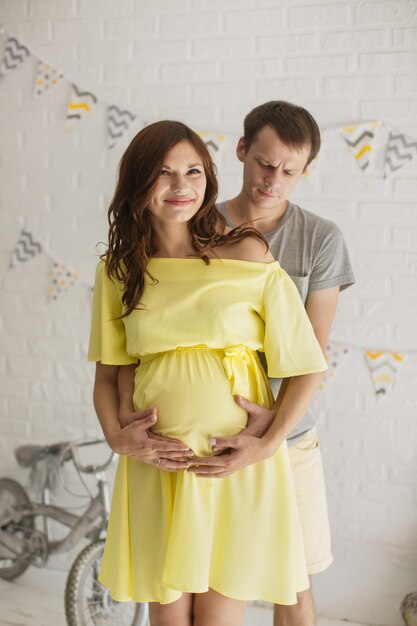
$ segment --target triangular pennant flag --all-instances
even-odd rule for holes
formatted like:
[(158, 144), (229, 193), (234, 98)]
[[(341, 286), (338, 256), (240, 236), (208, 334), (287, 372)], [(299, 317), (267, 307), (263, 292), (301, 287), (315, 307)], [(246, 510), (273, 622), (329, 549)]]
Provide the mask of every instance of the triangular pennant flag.
[(393, 172), (401, 168), (417, 156), (417, 139), (391, 129), (389, 135), (385, 160), (384, 179)]
[(365, 355), (369, 370), (371, 374), (376, 394), (379, 395), (385, 395), (394, 385), (396, 375), (400, 365), (406, 356), (396, 353), (373, 351), (366, 351)]
[(84, 116), (90, 112), (92, 106), (97, 103), (97, 98), (93, 93), (79, 89), (75, 84), (72, 84), (72, 89), (69, 101), (67, 107), (66, 126), (71, 127), (81, 120)]
[(48, 64), (43, 62), (44, 61), (39, 61), (35, 86), (35, 96), (38, 97), (42, 95), (46, 91), (57, 84), (64, 76)]
[(342, 128), (341, 131), (342, 136), (350, 148), (354, 156), (356, 162), (362, 171), (366, 171), (370, 163), (375, 135), (375, 129), (382, 123), (378, 122), (370, 122), (362, 124)]
[(18, 67), (30, 54), (29, 49), (25, 46), (19, 43), (17, 39), (9, 36), (6, 43), (3, 60), (2, 64), (0, 68), (0, 76), (2, 76)]
[(337, 342), (329, 342), (326, 353), (325, 357), (327, 362), (328, 368), (322, 381), (320, 388), (321, 389), (331, 381), (342, 364), (346, 357), (349, 352), (349, 348), (345, 345), (343, 345)]
[(61, 293), (65, 292), (77, 282), (79, 281), (79, 275), (71, 271), (66, 264), (54, 261), (50, 271), (50, 279), (48, 289), (48, 295), (51, 300), (56, 300)]
[(19, 238), (15, 245), (10, 261), (9, 267), (13, 268), (19, 264), (28, 261), (42, 252), (42, 247), (40, 243), (35, 241), (31, 233), (23, 228), (22, 229)]
[(128, 128), (137, 116), (127, 110), (121, 110), (115, 105), (110, 105), (108, 108), (108, 148), (112, 149)]
[(197, 134), (201, 137), (214, 158), (218, 157), (224, 145), (225, 135), (211, 132), (207, 131), (197, 131)]

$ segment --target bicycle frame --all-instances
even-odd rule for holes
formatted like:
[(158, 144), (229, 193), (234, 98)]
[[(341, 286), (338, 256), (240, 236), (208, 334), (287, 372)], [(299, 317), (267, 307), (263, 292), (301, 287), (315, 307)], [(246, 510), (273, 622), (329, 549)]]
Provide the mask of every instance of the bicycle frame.
[[(0, 520), (1, 525), (5, 525), (12, 522), (17, 523), (23, 518), (41, 516), (46, 520), (51, 519), (71, 528), (68, 534), (62, 539), (58, 541), (49, 541), (48, 532), (44, 523), (44, 533), (47, 543), (48, 553), (60, 553), (68, 551), (82, 539), (94, 530), (94, 523), (99, 520), (92, 539), (98, 539), (106, 528), (109, 510), (109, 490), (104, 472), (98, 472), (94, 474), (97, 481), (98, 489), (97, 495), (91, 498), (88, 508), (80, 515), (73, 514), (62, 507), (41, 503), (32, 502), (19, 508), (20, 509), (4, 519)], [(26, 540), (9, 533), (0, 529), (0, 542), (16, 550)], [(48, 491), (44, 487), (43, 494)]]

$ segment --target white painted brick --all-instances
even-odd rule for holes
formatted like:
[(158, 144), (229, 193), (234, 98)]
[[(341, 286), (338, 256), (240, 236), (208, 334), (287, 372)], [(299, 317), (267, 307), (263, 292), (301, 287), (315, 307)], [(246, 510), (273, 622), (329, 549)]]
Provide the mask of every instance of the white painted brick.
[(205, 60), (218, 60), (225, 61), (229, 59), (244, 59), (253, 57), (254, 49), (254, 41), (242, 36), (241, 38), (203, 40), (195, 41), (192, 48), (193, 58), (199, 62)]
[[(129, 7), (129, 11), (140, 14), (145, 13), (150, 13), (158, 15), (162, 13), (185, 13), (191, 7), (191, 0), (178, 0), (174, 3), (167, 0), (154, 0), (150, 3), (143, 0), (131, 0)], [(207, 2), (203, 2), (203, 8), (207, 10)], [(212, 2), (209, 3), (209, 8), (211, 8)], [(109, 0), (110, 3), (113, 0)]]
[(30, 354), (41, 357), (47, 357), (56, 358), (56, 355), (64, 355), (69, 359), (75, 359), (80, 358), (80, 346), (72, 339), (57, 338), (55, 337), (51, 340), (46, 341), (45, 338), (39, 339), (36, 337), (32, 338), (28, 332), (28, 342)]
[(200, 37), (211, 37), (216, 35), (220, 29), (220, 14), (212, 12), (210, 13), (194, 13), (175, 15), (162, 15), (160, 19), (160, 30), (162, 37), (172, 39), (186, 39)]
[(343, 72), (352, 68), (353, 58), (347, 55), (315, 56), (303, 57), (288, 57), (285, 61), (285, 70), (289, 75), (296, 74), (317, 75), (323, 73), (328, 73)]
[(219, 78), (219, 63), (191, 63), (173, 64), (161, 65), (160, 68), (159, 73), (161, 80), (165, 83), (190, 83), (214, 81)]
[(121, 18), (114, 18), (105, 20), (104, 27), (104, 32), (106, 41), (112, 40), (133, 41), (152, 38), (156, 37), (158, 33), (157, 22), (157, 18), (153, 16), (147, 16), (135, 17), (128, 16)]
[(132, 87), (132, 99), (142, 107), (145, 105), (151, 106), (156, 98), (160, 98), (174, 105), (185, 105), (190, 102), (191, 94), (191, 88), (186, 84), (178, 85), (151, 85), (150, 83), (144, 91), (141, 87)]
[(221, 64), (223, 77), (229, 79), (235, 79), (235, 77), (240, 75), (246, 77), (246, 79), (259, 79), (271, 77), (272, 78), (282, 75), (283, 64), (281, 59), (255, 59), (253, 60), (241, 60), (226, 61)]
[(209, 102), (222, 104), (223, 103), (230, 103), (243, 101), (247, 98), (253, 97), (254, 91), (254, 87), (253, 83), (238, 82), (229, 82), (225, 84), (218, 84), (196, 85), (193, 88), (193, 100), (197, 102), (203, 101), (209, 103)]
[(94, 18), (97, 17), (97, 13), (108, 18), (112, 17), (125, 16), (129, 15), (132, 7), (131, 0), (117, 0), (117, 3), (113, 0), (100, 0), (99, 6), (90, 0), (77, 0), (77, 15), (82, 18), (90, 17)]
[(51, 320), (33, 317), (29, 317), (25, 314), (17, 313), (16, 314), (7, 316), (5, 320), (5, 327), (8, 332), (15, 334), (23, 334), (28, 337), (36, 336), (40, 335), (44, 337), (50, 334), (52, 325)]
[(103, 67), (103, 73), (102, 80), (105, 85), (142, 85), (145, 83), (156, 82), (157, 78), (157, 66), (140, 64), (130, 65), (107, 65)]
[(6, 374), (6, 362), (5, 357), (1, 356), (0, 357), (0, 374), (2, 375)]
[[(31, 20), (32, 21), (20, 22), (15, 22), (10, 26), (11, 34), (15, 37), (22, 43), (30, 48), (30, 44), (33, 43), (43, 42), (50, 38), (50, 22), (46, 20), (45, 21)], [(4, 3), (2, 3), (1, 8), (2, 15), (4, 13), (3, 9)]]
[(45, 359), (23, 357), (21, 356), (15, 356), (13, 357), (9, 357), (8, 362), (8, 371), (11, 376), (32, 380), (41, 379), (51, 379), (53, 374), (53, 362)]
[(385, 99), (376, 101), (370, 100), (363, 100), (360, 105), (361, 115), (366, 119), (398, 120), (399, 124), (406, 117), (417, 118), (417, 101), (412, 99), (399, 99), (389, 100)]
[(345, 26), (349, 24), (350, 18), (349, 6), (345, 4), (339, 3), (335, 5), (327, 4), (320, 4), (318, 3), (314, 6), (306, 6), (290, 7), (288, 11), (289, 15), (289, 24), (290, 28), (322, 28), (338, 26)]
[(355, 119), (357, 115), (354, 101), (351, 99), (345, 99), (336, 103), (326, 99), (318, 99), (314, 100), (304, 100), (299, 103), (303, 106), (314, 116), (320, 128), (324, 129), (338, 125), (341, 120)]
[(224, 30), (227, 35), (237, 35), (246, 34), (250, 35), (257, 31), (265, 34), (274, 33), (285, 28), (285, 22), (283, 9), (277, 8), (270, 8), (265, 10), (243, 11), (229, 11), (224, 13)]
[(369, 95), (382, 94), (389, 94), (389, 80), (387, 76), (349, 76), (345, 77), (341, 77), (323, 78), (323, 95), (347, 95), (351, 96), (366, 93)]
[(407, 203), (403, 202), (394, 204), (391, 202), (385, 202), (380, 201), (376, 202), (360, 202), (358, 206), (358, 216), (365, 221), (378, 222), (382, 221), (391, 223), (395, 220), (396, 223), (400, 221), (410, 221), (417, 220), (417, 206), (411, 203)]
[(13, 398), (19, 398), (27, 396), (28, 392), (29, 385), (27, 381), (22, 380), (18, 378), (7, 376), (2, 376), (0, 379), (0, 394), (2, 397)]
[(36, 400), (46, 400), (54, 402), (73, 403), (81, 402), (81, 391), (79, 387), (74, 384), (70, 385), (66, 383), (55, 381), (51, 382), (47, 381), (35, 382), (30, 385), (30, 397)]
[(58, 70), (59, 70), (65, 75), (71, 76), (74, 62), (76, 61), (76, 47), (74, 43), (69, 44), (65, 46), (62, 46), (56, 43), (47, 43), (39, 44), (37, 42), (36, 46), (33, 46), (32, 51), (36, 56), (38, 58), (51, 65)]
[(381, 186), (381, 182), (380, 178), (367, 176), (358, 172), (358, 176), (341, 177), (343, 176), (334, 176), (324, 179), (323, 184), (323, 189), (325, 193), (334, 193), (338, 195), (342, 193), (349, 193), (352, 195), (358, 195), (361, 197), (364, 195), (370, 195), (373, 197), (380, 192)]
[(173, 62), (178, 61), (183, 62), (189, 57), (190, 43), (183, 41), (164, 41), (134, 42), (133, 49), (133, 61), (141, 63), (154, 63), (158, 61), (165, 62), (168, 60)]
[(368, 53), (359, 55), (359, 65), (361, 70), (379, 70), (385, 72), (390, 70), (401, 71), (403, 70), (410, 71), (414, 69), (417, 63), (417, 52), (396, 52), (379, 53)]
[(317, 95), (319, 91), (319, 86), (318, 79), (314, 78), (293, 79), (283, 80), (262, 80), (263, 76), (258, 76), (258, 80), (257, 93), (260, 99), (266, 101), (276, 99), (292, 101), (298, 102), (300, 98)]
[(1, 18), (3, 23), (10, 19), (13, 20), (19, 19), (27, 16), (28, 12), (29, 4), (29, 0), (2, 0), (1, 5)]
[(284, 55), (295, 52), (305, 54), (308, 52), (317, 52), (319, 48), (318, 45), (318, 38), (316, 34), (295, 33), (290, 35), (281, 33), (280, 33), (272, 37), (265, 37), (263, 36), (258, 39), (258, 46), (260, 54), (268, 56), (273, 55)]
[(380, 0), (377, 2), (361, 2), (356, 6), (355, 17), (356, 24), (373, 24), (380, 23), (386, 27), (390, 23), (404, 22), (408, 23), (417, 17), (417, 6), (413, 1), (407, 0)]
[[(400, 177), (394, 180), (394, 192), (401, 194), (402, 197), (409, 197), (415, 199), (417, 192), (417, 180), (413, 178), (406, 178)], [(410, 170), (409, 166), (404, 166), (399, 174), (397, 172), (397, 176), (401, 175), (401, 173), (405, 173), (407, 167), (409, 174)]]
[(26, 420), (29, 416), (29, 408), (30, 404), (28, 399), (22, 398), (10, 398), (8, 401), (8, 414), (10, 417), (17, 418), (22, 420)]
[(90, 393), (93, 385), (93, 373), (90, 366), (87, 362), (83, 363), (67, 361), (59, 361), (55, 366), (57, 379), (61, 381), (72, 383), (73, 382), (89, 385)]
[(77, 44), (78, 55), (78, 60), (82, 63), (104, 63), (113, 64), (126, 63), (131, 58), (131, 45), (129, 42), (91, 43), (87, 40)]
[(346, 50), (350, 52), (354, 50), (360, 51), (369, 49), (386, 47), (388, 42), (388, 32), (385, 30), (356, 30), (352, 31), (332, 32), (325, 32), (321, 34), (321, 46), (324, 51), (335, 50)]
[(417, 28), (415, 27), (413, 28), (393, 29), (393, 42), (395, 46), (401, 46), (415, 48), (416, 43), (417, 39)]
[(392, 242), (394, 246), (401, 248), (403, 250), (415, 251), (416, 244), (417, 238), (417, 228), (397, 226), (392, 227)]
[(88, 40), (88, 42), (99, 42), (101, 38), (101, 25), (99, 19), (74, 19), (72, 20), (64, 19), (52, 20), (51, 25), (51, 39), (60, 43), (76, 43), (82, 40)]
[[(394, 93), (407, 94), (413, 94), (417, 92), (417, 74), (407, 74), (405, 75), (399, 75), (394, 77)], [(417, 42), (417, 36), (416, 39)]]

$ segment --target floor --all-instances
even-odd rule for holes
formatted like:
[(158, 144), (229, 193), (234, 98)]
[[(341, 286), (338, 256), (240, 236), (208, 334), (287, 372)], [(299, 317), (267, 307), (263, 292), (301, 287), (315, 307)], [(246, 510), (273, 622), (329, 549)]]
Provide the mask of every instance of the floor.
[[(22, 577), (11, 583), (0, 580), (0, 626), (66, 626), (63, 605), (63, 592), (65, 584), (66, 575), (63, 571), (49, 569), (37, 570), (33, 568), (27, 571)], [(246, 612), (245, 626), (272, 626), (272, 611), (268, 608), (253, 606), (249, 606)], [(364, 626), (350, 622), (320, 618), (317, 626)]]

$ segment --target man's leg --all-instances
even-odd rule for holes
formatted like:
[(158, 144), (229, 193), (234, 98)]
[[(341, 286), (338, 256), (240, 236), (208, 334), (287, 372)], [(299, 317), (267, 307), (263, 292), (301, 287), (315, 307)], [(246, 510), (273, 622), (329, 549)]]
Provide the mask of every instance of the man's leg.
[[(304, 543), (308, 573), (311, 575), (325, 570), (332, 562), (331, 543), (323, 468), (319, 442), (314, 428), (300, 438), (295, 445), (289, 447), (289, 453)], [(311, 588), (297, 595), (298, 601), (296, 605), (276, 605), (274, 612), (274, 626), (316, 626), (316, 613)]]

